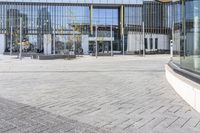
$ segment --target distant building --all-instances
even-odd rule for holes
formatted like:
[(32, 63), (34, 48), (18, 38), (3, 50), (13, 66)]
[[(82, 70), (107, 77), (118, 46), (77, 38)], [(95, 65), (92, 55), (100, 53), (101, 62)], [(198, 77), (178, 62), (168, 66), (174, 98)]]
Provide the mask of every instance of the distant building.
[(46, 6), (45, 8), (39, 9), (37, 17), (37, 46), (36, 46), (39, 51), (43, 50), (43, 44), (44, 46), (43, 42), (44, 36), (42, 36), (46, 33), (47, 34), (52, 33), (51, 20), (51, 15), (49, 11), (48, 13), (48, 9)]
[[(58, 42), (63, 42), (64, 45), (69, 43), (66, 41), (71, 41), (68, 36), (72, 36), (72, 30), (75, 29), (76, 34), (82, 35), (82, 47), (85, 54), (93, 51), (95, 40), (96, 26), (97, 24), (98, 44), (99, 52), (111, 52), (111, 40), (113, 44), (113, 49), (115, 53), (123, 53), (124, 50), (126, 54), (135, 54), (140, 53), (143, 49), (143, 41), (142, 37), (143, 25), (142, 27), (143, 21), (145, 26), (146, 50), (147, 53), (169, 53), (169, 41), (171, 38), (171, 21), (172, 15), (168, 12), (172, 11), (170, 7), (172, 3), (163, 3), (158, 1), (152, 0), (145, 1), (141, 0), (124, 0), (120, 1), (112, 0), (84, 0), (79, 0), (76, 2), (68, 0), (59, 0), (55, 1), (49, 0), (42, 0), (38, 1), (34, 0), (30, 2), (14, 0), (0, 0), (0, 6), (1, 10), (0, 15), (0, 33), (5, 35), (6, 39), (4, 52), (9, 52), (10, 40), (10, 34), (11, 32), (10, 23), (14, 23), (13, 28), (15, 33), (19, 35), (19, 20), (20, 16), (23, 16), (23, 35), (29, 37), (33, 44), (37, 52), (44, 52), (44, 38), (45, 34), (52, 34), (52, 46), (54, 38)], [(113, 32), (111, 38), (111, 27)], [(53, 45), (52, 47), (52, 54), (53, 52)], [(54, 31), (56, 35), (53, 35)], [(13, 12), (12, 14), (8, 12)]]
[[(76, 2), (73, 0), (31, 0), (31, 2), (18, 0), (0, 0), (0, 34), (1, 42), (0, 53), (9, 52), (9, 49), (11, 40), (11, 25), (13, 28), (13, 42), (19, 42), (19, 18), (22, 17), (23, 23), (23, 37), (30, 41), (30, 43), (33, 47), (31, 52), (44, 52), (44, 42), (48, 42), (48, 45), (50, 45), (48, 53), (53, 53), (55, 49), (58, 54), (61, 47), (62, 49), (72, 48), (73, 34), (75, 34), (76, 48), (83, 48), (84, 53), (94, 52), (95, 40), (96, 40), (95, 33), (97, 33), (98, 48), (98, 52), (111, 52), (111, 43), (112, 41), (114, 53), (123, 53), (123, 51), (127, 54), (142, 54), (143, 50), (147, 53), (169, 53), (170, 47), (170, 40), (174, 40), (174, 56), (173, 61), (186, 69), (200, 72), (199, 62), (200, 48), (199, 24), (200, 22), (200, 4), (199, 0), (77, 0)], [(57, 43), (59, 46), (59, 50), (56, 50)], [(191, 62), (189, 66), (187, 62)], [(54, 42), (56, 43), (54, 49)], [(144, 38), (143, 35), (143, 29), (144, 31)]]

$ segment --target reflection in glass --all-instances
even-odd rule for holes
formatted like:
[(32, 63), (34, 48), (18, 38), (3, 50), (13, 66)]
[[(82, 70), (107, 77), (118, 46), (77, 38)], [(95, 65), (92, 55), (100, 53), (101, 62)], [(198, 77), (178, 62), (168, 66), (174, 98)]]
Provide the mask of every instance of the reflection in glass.
[[(81, 5), (79, 6), (64, 4), (52, 4), (48, 3), (48, 4), (43, 3), (39, 4), (35, 3), (0, 3), (0, 33), (4, 33), (6, 36), (6, 52), (9, 52), (11, 44), (13, 44), (13, 52), (19, 52), (19, 31), (20, 27), (19, 20), (22, 16), (23, 25), (22, 30), (23, 28), (23, 36), (24, 46), (35, 47), (33, 48), (29, 48), (25, 51), (39, 52), (43, 52), (43, 44), (44, 34), (53, 34), (54, 31), (58, 35), (67, 35), (74, 26), (78, 33), (79, 32), (83, 34), (89, 34), (89, 6), (85, 6)], [(13, 27), (12, 42), (11, 41), (11, 27)]]
[(177, 63), (181, 67), (188, 70), (193, 72), (200, 73), (200, 1), (198, 0), (189, 0), (191, 1), (186, 0), (178, 3), (177, 4), (175, 8), (176, 13), (175, 14), (175, 22), (174, 27), (175, 27), (174, 31), (175, 33), (174, 37), (175, 43), (174, 41), (175, 46), (174, 51), (176, 54), (176, 50), (180, 50), (177, 55), (180, 54), (179, 55), (179, 59), (176, 55), (174, 59), (173, 59), (175, 63)]

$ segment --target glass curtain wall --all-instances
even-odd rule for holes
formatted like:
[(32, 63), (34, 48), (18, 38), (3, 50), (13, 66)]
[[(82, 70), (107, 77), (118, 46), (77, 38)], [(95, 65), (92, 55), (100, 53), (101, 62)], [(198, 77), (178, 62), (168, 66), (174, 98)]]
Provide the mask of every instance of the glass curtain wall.
[(179, 55), (174, 58), (174, 62), (178, 64), (181, 67), (188, 70), (193, 72), (200, 73), (200, 1), (198, 0), (182, 0), (175, 4), (175, 46), (177, 46), (180, 50), (177, 55)]
[(181, 6), (181, 2), (179, 1), (174, 3), (173, 4), (173, 25), (172, 25), (174, 30), (173, 33), (173, 39), (174, 43), (173, 48), (173, 62), (178, 63), (176, 64), (180, 64), (180, 56), (181, 50), (180, 52), (181, 48), (180, 46), (181, 38), (182, 23)]
[[(145, 31), (145, 35), (149, 34), (151, 36), (156, 34), (160, 34), (169, 35), (170, 39), (171, 38), (171, 34), (172, 18), (172, 14), (171, 12), (173, 8), (171, 3), (163, 3), (152, 1), (144, 1), (143, 4), (133, 5), (126, 5), (125, 8), (125, 14), (124, 12), (125, 18), (124, 26), (125, 28), (125, 40), (127, 40), (128, 33), (130, 32), (135, 34), (139, 34), (140, 37), (136, 36), (134, 36), (135, 38), (134, 40), (140, 44), (141, 45), (142, 45), (143, 29), (142, 25), (144, 21)], [(126, 46), (127, 45), (127, 41), (125, 41)], [(139, 48), (142, 49), (143, 45)], [(156, 39), (153, 41), (156, 42)]]
[[(56, 35), (56, 42), (62, 45), (61, 47), (65, 47), (63, 45), (68, 45), (72, 37), (70, 37), (72, 29), (74, 28), (77, 34), (89, 34), (89, 17), (89, 6), (85, 5), (81, 5), (77, 6), (78, 5), (59, 4), (41, 3), (40, 4), (34, 3), (16, 3), (0, 2), (0, 33), (5, 34), (7, 39), (6, 46), (6, 52), (10, 52), (10, 47), (13, 43), (13, 51), (19, 51), (19, 41), (20, 17), (22, 17), (23, 41), (24, 48), (23, 51), (32, 51), (43, 52), (43, 40), (44, 34), (50, 34), (52, 35), (51, 39), (53, 39), (53, 33), (57, 34)], [(11, 28), (12, 32), (12, 43), (11, 42)]]
[[(102, 38), (106, 37), (110, 37), (111, 24), (114, 38), (113, 45), (113, 49), (116, 51), (122, 51), (122, 45), (120, 31), (120, 5), (108, 7), (110, 6), (101, 7), (104, 5), (94, 6), (93, 9), (93, 15), (92, 19), (93, 29), (93, 35), (90, 34), (90, 5), (84, 4), (77, 4), (41, 3), (24, 3), (18, 2), (14, 3), (10, 2), (0, 2), (0, 33), (5, 34), (7, 39), (6, 46), (6, 51), (9, 52), (11, 44), (13, 45), (13, 51), (19, 51), (19, 23), (20, 17), (22, 17), (23, 23), (23, 41), (28, 42), (24, 44), (24, 51), (30, 51), (43, 52), (43, 42), (45, 34), (51, 34), (51, 42), (55, 38), (58, 49), (68, 48), (72, 48), (72, 36), (71, 32), (73, 28), (75, 29), (77, 34), (83, 34), (90, 35), (94, 37), (95, 29), (95, 24), (99, 25), (98, 26), (98, 36)], [(142, 22), (146, 23), (145, 24), (145, 34), (165, 34), (171, 36), (172, 17), (172, 13), (173, 6), (175, 7), (174, 12), (174, 27), (176, 35), (177, 45), (177, 49), (175, 52), (178, 58), (181, 54), (181, 42), (182, 26), (181, 17), (182, 19), (181, 10), (181, 2), (172, 5), (171, 3), (161, 3), (153, 1), (145, 1), (138, 4), (124, 5), (124, 9), (125, 49), (126, 52), (127, 40), (128, 32), (138, 32), (142, 35)], [(103, 41), (103, 46), (105, 42), (106, 49), (110, 50), (110, 41)], [(190, 1), (186, 1), (184, 4), (191, 3), (193, 7), (195, 0)], [(80, 36), (77, 35), (77, 44), (80, 45)], [(193, 21), (197, 23), (197, 19), (192, 18)], [(191, 13), (187, 15), (191, 17)], [(180, 59), (176, 61), (180, 63)], [(196, 14), (192, 13), (193, 17)], [(190, 10), (194, 9), (192, 6)], [(11, 35), (11, 28), (13, 34)], [(159, 46), (159, 40), (157, 40), (158, 44)], [(12, 35), (12, 43), (11, 41), (11, 37)], [(149, 39), (146, 41), (149, 42)]]
[[(98, 46), (99, 52), (110, 51), (111, 49), (110, 43), (111, 43), (109, 38), (111, 37), (111, 27), (113, 32), (112, 33), (114, 39), (113, 44), (113, 50), (116, 51), (120, 51), (121, 49), (120, 43), (119, 28), (119, 8), (117, 7), (94, 7), (93, 12), (92, 22), (93, 26), (93, 31), (94, 31), (92, 36), (94, 37), (95, 36), (95, 32), (96, 30), (95, 26), (96, 24), (98, 28), (97, 31), (98, 38), (101, 40), (98, 40)], [(90, 51), (95, 51), (93, 50), (95, 46), (93, 45), (94, 43), (95, 42), (91, 43), (90, 44)]]
[(128, 33), (131, 32), (135, 32), (140, 33), (140, 37), (135, 37), (134, 39), (137, 43), (141, 43), (142, 41), (142, 14), (143, 6), (138, 4), (139, 5), (133, 5), (125, 6), (124, 11), (124, 22), (125, 44), (125, 51), (127, 50), (128, 40)]
[(170, 13), (172, 9), (170, 3), (166, 3), (154, 2), (147, 1), (143, 3), (143, 19), (145, 28), (145, 32), (147, 33), (160, 34), (165, 34), (170, 35), (171, 33), (170, 28), (171, 30), (171, 13)]

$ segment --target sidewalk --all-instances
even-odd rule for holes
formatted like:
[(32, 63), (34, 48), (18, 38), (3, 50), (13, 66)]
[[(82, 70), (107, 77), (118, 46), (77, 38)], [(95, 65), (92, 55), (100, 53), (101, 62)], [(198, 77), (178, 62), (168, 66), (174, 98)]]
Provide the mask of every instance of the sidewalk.
[[(21, 61), (17, 60), (12, 60), (0, 62), (0, 98), (0, 121), (5, 121), (8, 116), (9, 119), (9, 111), (14, 112), (11, 107), (16, 108), (16, 105), (25, 106), (25, 108), (12, 116), (11, 120), (21, 120), (23, 117), (20, 112), (25, 113), (25, 117), (29, 118), (33, 116), (26, 113), (33, 110), (34, 114), (38, 115), (40, 111), (47, 113), (43, 124), (46, 128), (41, 132), (56, 132), (61, 128), (48, 125), (55, 122), (49, 118), (58, 116), (67, 121), (69, 120), (74, 121), (79, 126), (75, 126), (71, 132), (75, 133), (75, 129), (80, 132), (100, 132), (127, 133), (140, 132), (144, 133), (155, 132), (187, 132), (200, 132), (200, 115), (189, 106), (184, 100), (180, 98), (166, 80), (165, 75), (164, 66), (170, 58), (165, 55), (158, 56), (146, 56), (145, 58), (137, 56), (127, 56), (101, 57), (97, 58), (88, 56), (74, 60), (66, 60), (44, 61), (26, 59)], [(16, 131), (21, 131), (22, 128), (26, 129), (26, 126), (14, 125), (15, 128), (9, 130), (9, 132)], [(71, 129), (70, 124), (63, 127), (65, 131)], [(5, 110), (6, 104), (7, 100), (9, 108)], [(0, 131), (8, 126), (4, 127), (0, 127)], [(28, 119), (27, 123), (32, 122)], [(5, 114), (3, 118), (1, 114)], [(28, 110), (25, 110), (27, 105)], [(79, 124), (82, 125), (80, 129)]]

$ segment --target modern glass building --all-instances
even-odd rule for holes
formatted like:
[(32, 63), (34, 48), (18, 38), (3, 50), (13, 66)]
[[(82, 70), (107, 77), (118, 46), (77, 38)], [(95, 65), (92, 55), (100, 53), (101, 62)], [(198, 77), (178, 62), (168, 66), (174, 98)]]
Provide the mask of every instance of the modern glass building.
[[(0, 0), (0, 37), (2, 41), (1, 45), (0, 52), (10, 52), (11, 48), (13, 52), (19, 52), (20, 32), (20, 18), (22, 18), (23, 49), (23, 52), (35, 52), (47, 54), (59, 53), (61, 51), (65, 49), (76, 49), (76, 51), (83, 49), (84, 53), (87, 54), (94, 51), (96, 38), (98, 43), (98, 53), (110, 53), (111, 47), (115, 53), (123, 53), (123, 51), (128, 54), (140, 53), (145, 48), (147, 53), (164, 53), (169, 52), (169, 41), (171, 38), (172, 16), (172, 3), (167, 3), (154, 0)], [(143, 31), (144, 30), (145, 35), (143, 38)], [(144, 22), (144, 28), (142, 27)], [(97, 32), (97, 38), (95, 37)], [(75, 44), (73, 43), (75, 39)]]
[(78, 52), (82, 48), (85, 54), (95, 52), (96, 42), (97, 41), (98, 53), (110, 53), (112, 49), (115, 53), (138, 54), (142, 54), (143, 50), (147, 53), (168, 53), (170, 49), (170, 40), (174, 40), (174, 52), (173, 63), (186, 70), (188, 70), (194, 73), (200, 73), (200, 36), (199, 32), (200, 26), (200, 0), (0, 0), (0, 37), (1, 41), (0, 48), (0, 53), (10, 52), (11, 48), (13, 52), (19, 52), (20, 32), (20, 17), (22, 20), (23, 52), (31, 52), (47, 54), (59, 54), (64, 50), (75, 50)]
[(174, 55), (173, 62), (182, 68), (188, 70), (197, 74), (200, 74), (200, 1), (198, 0), (183, 0), (175, 2), (174, 7), (175, 12), (174, 21), (175, 22), (174, 27), (174, 49)]

